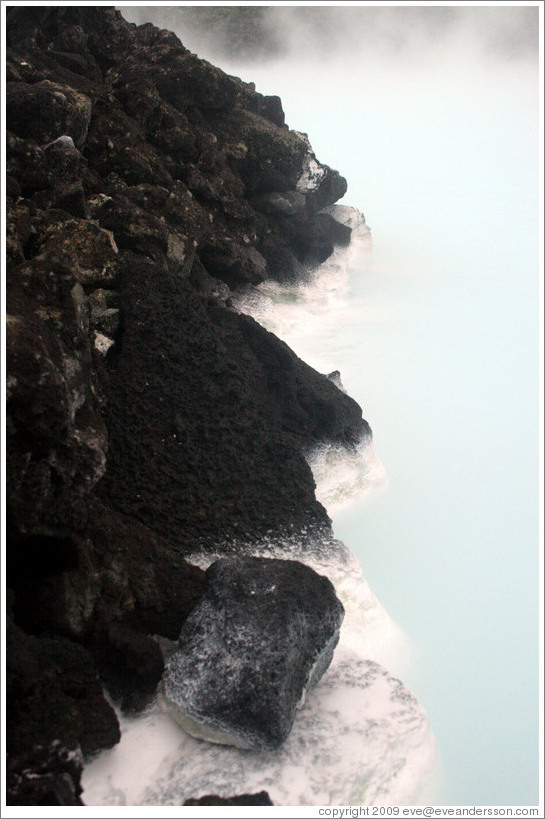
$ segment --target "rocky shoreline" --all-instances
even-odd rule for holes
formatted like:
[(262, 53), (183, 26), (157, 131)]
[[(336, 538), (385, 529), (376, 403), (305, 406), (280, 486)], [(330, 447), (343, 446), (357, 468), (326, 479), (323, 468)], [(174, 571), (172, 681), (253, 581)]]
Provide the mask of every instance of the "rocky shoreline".
[(371, 433), (358, 405), (329, 378), (306, 365), (281, 341), (232, 306), (232, 291), (267, 279), (298, 281), (350, 239), (350, 228), (335, 218), (334, 203), (346, 193), (346, 180), (315, 158), (306, 136), (288, 129), (279, 97), (266, 96), (189, 52), (175, 35), (149, 24), (135, 26), (107, 7), (16, 7), (7, 9), (6, 402), (7, 693), (8, 805), (81, 805), (81, 758), (116, 744), (120, 728), (101, 686), (126, 710), (138, 711), (154, 694), (165, 664), (155, 635), (176, 640), (182, 624), (204, 594), (204, 572), (186, 560), (192, 551), (212, 549), (220, 542), (255, 542), (272, 531), (330, 533), (328, 514), (315, 498), (313, 477), (304, 454), (323, 441), (353, 446)]

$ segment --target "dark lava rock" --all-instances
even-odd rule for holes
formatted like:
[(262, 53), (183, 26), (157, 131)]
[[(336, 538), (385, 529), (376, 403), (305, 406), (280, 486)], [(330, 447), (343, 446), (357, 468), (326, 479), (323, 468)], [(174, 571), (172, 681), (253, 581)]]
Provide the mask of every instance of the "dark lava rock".
[[(6, 454), (7, 584), (14, 597), (8, 649), (8, 747), (12, 775), (22, 777), (26, 758), (40, 783), (34, 797), (20, 790), (16, 799), (67, 805), (80, 798), (77, 784), (62, 792), (63, 762), (32, 757), (34, 744), (49, 752), (53, 739), (89, 754), (116, 741), (117, 723), (105, 708), (96, 671), (125, 709), (139, 709), (153, 692), (163, 664), (151, 634), (173, 639), (203, 592), (204, 573), (183, 559), (197, 548), (255, 540), (271, 530), (329, 529), (329, 518), (314, 494), (314, 482), (304, 451), (328, 439), (351, 444), (369, 432), (358, 406), (251, 320), (228, 308), (231, 289), (268, 278), (297, 279), (344, 240), (317, 210), (344, 193), (345, 180), (315, 158), (307, 139), (286, 127), (281, 102), (192, 55), (175, 35), (148, 25), (130, 26), (114, 8), (77, 6), (19, 6), (6, 9), (6, 241)], [(47, 779), (58, 768), (61, 781)]]
[(335, 170), (333, 170), (326, 166), (321, 166), (326, 172), (318, 188), (308, 193), (307, 198), (308, 206), (310, 212), (315, 214), (327, 206), (331, 205), (344, 196), (347, 191), (347, 181)]
[(252, 319), (225, 308), (205, 303), (188, 280), (183, 280), (138, 255), (122, 254), (121, 311), (125, 319), (122, 346), (110, 377), (106, 421), (109, 432), (108, 466), (98, 491), (102, 498), (174, 542), (184, 545), (192, 535), (211, 542), (247, 534), (250, 538), (276, 527), (328, 526), (328, 515), (313, 495), (314, 481), (302, 452), (327, 440), (353, 445), (370, 432), (358, 405), (300, 359), (283, 343)]
[[(117, 654), (120, 666), (134, 664), (130, 656), (120, 660), (124, 644), (132, 657), (136, 649), (135, 639), (115, 638), (117, 624), (124, 624), (142, 635), (159, 634), (171, 639), (178, 637), (181, 625), (202, 594), (204, 587), (204, 574), (202, 570), (187, 563), (176, 548), (154, 531), (90, 496), (87, 500), (85, 521), (80, 532), (72, 531), (70, 536), (38, 535), (15, 537), (12, 526), (7, 539), (7, 584), (15, 593), (14, 609), (17, 622), (25, 629), (37, 635), (55, 634), (85, 642), (104, 668), (102, 643), (97, 644), (97, 632), (102, 636), (112, 626), (115, 646), (107, 649), (109, 655)], [(132, 679), (136, 699), (139, 676), (135, 673)], [(150, 689), (146, 683), (144, 697)], [(142, 647), (148, 654), (145, 642)]]
[[(78, 524), (84, 516), (85, 497), (104, 473), (107, 443), (105, 425), (97, 412), (89, 381), (89, 347), (78, 327), (78, 293), (74, 292), (74, 284), (60, 276), (44, 279), (51, 269), (36, 263), (19, 270), (23, 286), (55, 286), (58, 297), (55, 308), (37, 304), (35, 315), (19, 316), (15, 303), (10, 303), (16, 312), (7, 316), (7, 363), (9, 374), (7, 385), (7, 414), (8, 444), (6, 450), (6, 462), (9, 481), (7, 495), (11, 518), (21, 532), (30, 533), (43, 527), (67, 529)], [(63, 321), (65, 337), (50, 325)], [(75, 346), (69, 336), (71, 329), (76, 340)]]
[(286, 191), (284, 192), (272, 192), (263, 194), (253, 199), (253, 204), (256, 209), (264, 213), (274, 214), (286, 216), (291, 216), (304, 211), (306, 208), (306, 199), (305, 195), (296, 191)]
[(56, 740), (49, 747), (35, 746), (31, 752), (8, 756), (6, 767), (6, 804), (24, 806), (80, 806), (84, 804), (80, 798), (82, 791), (80, 780), (83, 767), (81, 753), (64, 747)]
[(245, 794), (238, 796), (225, 798), (215, 795), (207, 795), (197, 799), (188, 799), (183, 804), (187, 806), (218, 806), (222, 805), (241, 806), (272, 806), (273, 804), (267, 792), (263, 791), (253, 794)]
[(67, 86), (44, 80), (35, 84), (8, 82), (6, 86), (6, 115), (11, 130), (21, 137), (33, 139), (40, 143), (48, 143), (63, 135), (69, 135), (79, 149), (85, 141), (91, 116), (91, 100), (80, 92)]
[(275, 422), (284, 432), (289, 433), (303, 450), (310, 450), (325, 440), (347, 446), (359, 444), (364, 438), (371, 436), (370, 426), (362, 417), (361, 409), (355, 401), (343, 392), (326, 376), (320, 374), (296, 356), (287, 344), (265, 329), (251, 317), (219, 309), (213, 311), (214, 321), (221, 326), (231, 349), (241, 344), (251, 350), (253, 382), (266, 398), (266, 404)]
[(317, 214), (316, 219), (323, 233), (331, 239), (335, 245), (345, 247), (349, 245), (352, 231), (350, 227), (337, 221), (331, 214), (321, 212)]
[(167, 69), (161, 66), (155, 69), (154, 81), (161, 97), (180, 111), (184, 112), (191, 106), (195, 104), (204, 109), (221, 110), (228, 110), (232, 108), (238, 96), (238, 87), (235, 80), (206, 61), (200, 59), (195, 55), (188, 52), (176, 57), (174, 64), (169, 65)]
[(124, 712), (138, 712), (148, 705), (155, 694), (157, 686), (161, 679), (164, 668), (162, 653), (157, 642), (153, 639), (137, 632), (126, 625), (117, 623), (107, 625), (102, 629), (97, 629), (92, 642), (93, 653), (101, 678), (114, 702), (118, 704)]
[(235, 242), (229, 237), (213, 239), (204, 245), (200, 253), (200, 259), (209, 273), (230, 285), (234, 285), (242, 283), (255, 284), (262, 282), (266, 276), (266, 262), (262, 255), (253, 247), (245, 247)]
[(217, 118), (217, 123), (227, 136), (234, 135), (237, 141), (230, 149), (240, 173), (246, 185), (248, 196), (254, 196), (265, 192), (294, 190), (302, 171), (303, 161), (308, 149), (306, 142), (296, 132), (281, 128), (260, 116), (248, 111), (236, 109), (228, 114)]
[[(109, 432), (108, 464), (98, 491), (102, 499), (184, 548), (192, 537), (214, 543), (234, 537), (253, 537), (279, 527), (328, 525), (328, 515), (315, 498), (313, 476), (301, 450), (301, 440), (312, 445), (336, 427), (339, 436), (363, 433), (361, 411), (353, 401), (351, 422), (337, 425), (331, 414), (341, 420), (333, 405), (346, 399), (324, 376), (314, 375), (328, 393), (320, 409), (312, 409), (313, 396), (307, 391), (306, 373), (315, 372), (294, 356), (284, 371), (270, 372), (265, 368), (276, 361), (274, 351), (281, 343), (269, 333), (253, 351), (242, 331), (249, 324), (261, 338), (261, 329), (255, 322), (225, 308), (207, 304), (189, 282), (137, 254), (124, 253), (122, 258), (121, 303), (124, 325), (121, 348), (109, 376), (108, 401), (104, 415)], [(284, 393), (284, 408), (274, 405), (277, 393)], [(279, 364), (288, 359), (288, 347), (283, 344)], [(316, 411), (313, 423), (298, 429)], [(328, 425), (320, 431), (320, 416)], [(267, 340), (271, 349), (267, 360)]]
[(172, 714), (186, 731), (198, 737), (243, 748), (264, 750), (277, 748), (290, 734), (297, 708), (307, 690), (317, 683), (329, 665), (338, 639), (344, 611), (330, 581), (297, 561), (249, 557), (217, 560), (206, 572), (206, 591), (202, 600), (185, 622), (180, 635), (178, 651), (168, 659), (163, 680), (163, 694)]
[(47, 747), (56, 740), (69, 749), (81, 748), (84, 755), (92, 754), (99, 750), (111, 747), (119, 741), (120, 733), (116, 714), (105, 699), (92, 658), (86, 649), (66, 639), (28, 636), (12, 622), (7, 624), (7, 642), (6, 693), (9, 704), (6, 727), (7, 753), (15, 755), (30, 753), (37, 743)]

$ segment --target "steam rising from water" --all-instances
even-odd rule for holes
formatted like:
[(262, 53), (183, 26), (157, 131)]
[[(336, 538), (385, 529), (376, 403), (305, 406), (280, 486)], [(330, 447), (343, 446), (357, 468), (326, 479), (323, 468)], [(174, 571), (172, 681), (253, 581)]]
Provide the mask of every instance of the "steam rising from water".
[(534, 59), (538, 51), (538, 8), (507, 6), (473, 7), (465, 5), (420, 6), (368, 6), (364, 4), (345, 6), (270, 6), (238, 8), (228, 7), (222, 9), (191, 6), (187, 9), (180, 3), (177, 7), (128, 6), (121, 8), (126, 18), (138, 23), (153, 21), (158, 26), (178, 31), (184, 44), (205, 58), (217, 62), (230, 56), (237, 55), (254, 64), (272, 58), (322, 60), (340, 56), (343, 60), (351, 50), (362, 56), (371, 52), (379, 53), (383, 58), (421, 58), (423, 48), (443, 50), (464, 43), (488, 56), (499, 59)]

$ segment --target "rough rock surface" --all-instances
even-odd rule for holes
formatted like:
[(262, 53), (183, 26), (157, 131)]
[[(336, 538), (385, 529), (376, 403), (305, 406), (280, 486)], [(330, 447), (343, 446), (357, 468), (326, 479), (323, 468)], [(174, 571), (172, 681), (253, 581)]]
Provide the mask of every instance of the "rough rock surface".
[(278, 747), (290, 733), (298, 706), (303, 699), (306, 690), (316, 684), (330, 664), (339, 636), (344, 610), (330, 581), (297, 561), (251, 557), (217, 560), (206, 571), (206, 589), (203, 598), (186, 620), (179, 637), (179, 650), (168, 659), (163, 678), (163, 694), (172, 714), (188, 732), (198, 737), (247, 749), (270, 750)]
[[(141, 708), (153, 691), (163, 665), (151, 635), (173, 638), (204, 590), (203, 572), (183, 559), (192, 549), (231, 539), (254, 540), (270, 529), (329, 528), (327, 513), (315, 499), (313, 478), (303, 453), (325, 439), (351, 444), (370, 432), (356, 403), (294, 356), (283, 343), (229, 306), (235, 288), (271, 277), (288, 281), (311, 269), (347, 238), (332, 233), (331, 220), (320, 211), (345, 193), (346, 183), (338, 173), (317, 161), (306, 138), (285, 126), (281, 103), (191, 54), (174, 34), (149, 25), (129, 25), (113, 7), (15, 7), (6, 12), (6, 313), (6, 515), (7, 581), (21, 650), (7, 653), (22, 691), (36, 691), (44, 716), (35, 723), (12, 687), (7, 707), (10, 763), (15, 776), (14, 748), (28, 739), (46, 749), (58, 738), (69, 752), (109, 746), (113, 732), (91, 743), (64, 687), (65, 664), (82, 699), (107, 715), (108, 703), (89, 681), (96, 672), (125, 709)], [(40, 667), (26, 659), (38, 650), (47, 659)]]
[(267, 792), (263, 791), (253, 794), (245, 794), (238, 796), (225, 798), (215, 795), (207, 795), (197, 799), (188, 799), (183, 804), (187, 806), (217, 806), (221, 805), (242, 806), (272, 806), (273, 804)]
[(8, 805), (33, 806), (80, 806), (84, 804), (80, 797), (82, 790), (80, 783), (82, 768), (82, 753), (67, 750), (56, 740), (48, 747), (37, 745), (29, 752), (21, 754), (10, 754), (6, 767), (6, 800)]
[(31, 754), (37, 744), (47, 747), (56, 742), (69, 749), (81, 748), (83, 754), (91, 754), (101, 749), (113, 746), (120, 738), (118, 722), (114, 711), (104, 698), (96, 669), (89, 653), (84, 647), (62, 638), (39, 638), (27, 634), (11, 621), (7, 629), (7, 651), (9, 659), (6, 671), (6, 694), (9, 707), (9, 716), (6, 727), (6, 738), (9, 756)]

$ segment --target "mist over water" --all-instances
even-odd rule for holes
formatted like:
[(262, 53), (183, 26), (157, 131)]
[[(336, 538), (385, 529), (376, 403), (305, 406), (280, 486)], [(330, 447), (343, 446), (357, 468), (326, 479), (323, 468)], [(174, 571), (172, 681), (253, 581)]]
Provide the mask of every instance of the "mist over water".
[[(440, 7), (327, 8), (326, 18), (311, 8), (269, 8), (267, 25), (280, 32), (281, 54), (260, 61), (236, 60), (189, 29), (177, 31), (185, 45), (231, 73), (253, 82), (260, 93), (280, 95), (289, 127), (307, 132), (317, 157), (346, 175), (350, 188), (343, 202), (362, 209), (373, 232), (373, 251), (353, 252), (310, 293), (295, 302), (276, 294), (274, 316), (267, 318), (302, 358), (322, 372), (339, 369), (345, 389), (359, 402), (373, 430), (376, 453), (388, 477), (379, 490), (334, 509), (334, 534), (357, 554), (371, 588), (412, 645), (412, 657), (402, 676), (426, 709), (437, 741), (442, 775), (440, 803), (457, 805), (532, 805), (538, 802), (538, 673), (539, 229), (539, 140), (537, 42), (537, 8), (444, 6)], [(159, 7), (122, 9), (127, 19), (175, 28)]]

